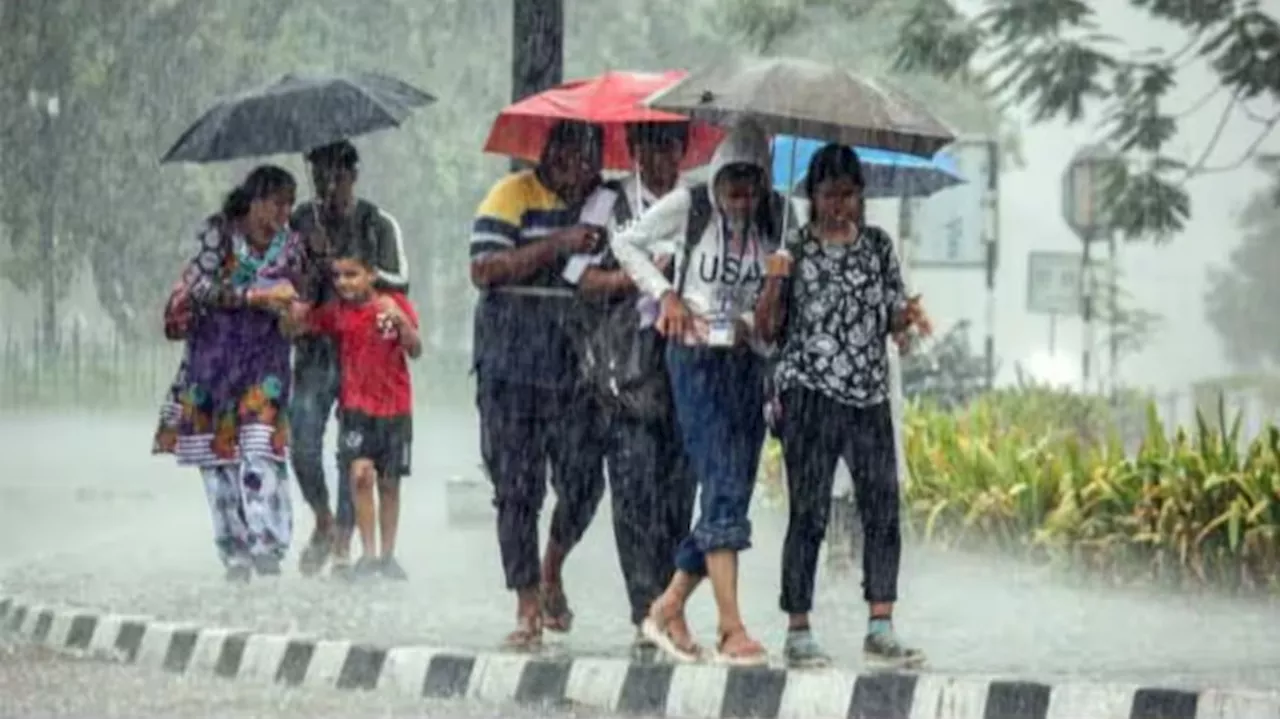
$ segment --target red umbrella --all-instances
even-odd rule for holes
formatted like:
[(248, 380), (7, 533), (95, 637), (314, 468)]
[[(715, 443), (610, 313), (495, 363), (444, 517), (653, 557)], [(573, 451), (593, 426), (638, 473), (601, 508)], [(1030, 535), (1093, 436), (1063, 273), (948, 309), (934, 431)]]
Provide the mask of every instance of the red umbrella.
[[(626, 125), (638, 123), (689, 122), (686, 116), (645, 107), (640, 104), (645, 98), (676, 83), (686, 75), (685, 71), (676, 70), (659, 73), (612, 71), (590, 79), (574, 80), (526, 98), (504, 109), (495, 120), (483, 150), (488, 152), (535, 162), (540, 158), (550, 128), (560, 120), (574, 120), (598, 124), (604, 128), (604, 170), (631, 170), (633, 163), (626, 141)], [(688, 148), (682, 166), (686, 169), (706, 164), (724, 135), (723, 130), (707, 123), (693, 122), (690, 127)]]

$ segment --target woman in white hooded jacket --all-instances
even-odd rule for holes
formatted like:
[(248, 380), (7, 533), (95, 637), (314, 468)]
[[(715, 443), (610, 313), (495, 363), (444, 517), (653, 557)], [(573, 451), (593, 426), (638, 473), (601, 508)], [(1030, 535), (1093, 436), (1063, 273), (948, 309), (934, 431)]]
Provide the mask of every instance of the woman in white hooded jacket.
[[(690, 465), (700, 487), (698, 522), (676, 552), (676, 573), (665, 592), (654, 602), (641, 628), (648, 638), (677, 659), (691, 662), (702, 654), (685, 624), (684, 607), (691, 593), (705, 575), (711, 579), (719, 616), (717, 658), (733, 664), (760, 664), (766, 660), (765, 650), (746, 630), (737, 605), (738, 553), (750, 547), (749, 507), (766, 426), (763, 411), (765, 370), (762, 345), (755, 334), (753, 308), (762, 284), (765, 258), (777, 247), (781, 229), (777, 196), (771, 192), (769, 138), (757, 125), (745, 123), (734, 127), (713, 156), (709, 186), (682, 187), (661, 198), (629, 229), (612, 238), (612, 249), (619, 263), (643, 293), (660, 301), (659, 331), (668, 337), (667, 361), (680, 433)], [(674, 254), (674, 282), (650, 259), (656, 254)]]

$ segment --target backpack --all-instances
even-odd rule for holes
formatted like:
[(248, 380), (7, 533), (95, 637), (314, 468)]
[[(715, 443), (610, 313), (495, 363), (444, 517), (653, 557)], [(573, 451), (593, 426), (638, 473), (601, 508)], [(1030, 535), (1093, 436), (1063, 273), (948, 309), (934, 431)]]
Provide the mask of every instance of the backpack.
[[(582, 380), (608, 413), (644, 422), (660, 422), (669, 419), (671, 403), (670, 389), (665, 369), (665, 340), (652, 328), (640, 329), (640, 316), (634, 294), (621, 299), (601, 304), (589, 303), (579, 315), (581, 319), (577, 334), (581, 339), (579, 343), (579, 363)], [(633, 217), (629, 202), (619, 187), (613, 187), (619, 193), (613, 209), (614, 221), (619, 226), (626, 225)], [(617, 269), (616, 261), (611, 256), (603, 266), (608, 269)]]
[[(690, 187), (691, 205), (689, 213), (683, 259), (679, 266), (685, 267), (694, 248), (700, 241), (713, 216), (709, 187), (705, 183)], [(787, 197), (771, 189), (769, 205), (760, 207), (755, 220), (757, 226), (761, 228), (761, 236), (766, 240), (770, 251), (780, 246), (787, 205)], [(678, 294), (682, 295), (684, 283), (680, 281)]]

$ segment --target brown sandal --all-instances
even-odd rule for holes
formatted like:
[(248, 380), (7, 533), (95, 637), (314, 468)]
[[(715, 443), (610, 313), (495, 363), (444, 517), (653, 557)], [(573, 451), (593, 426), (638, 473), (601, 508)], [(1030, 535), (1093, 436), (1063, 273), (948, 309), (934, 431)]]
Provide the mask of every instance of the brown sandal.
[(767, 664), (768, 658), (766, 650), (761, 643), (751, 638), (743, 627), (727, 632), (721, 632), (717, 645), (715, 657), (715, 662), (732, 666), (761, 666)]
[[(663, 616), (656, 602), (641, 624), (640, 629), (643, 636), (655, 645), (659, 650), (680, 662), (698, 662), (702, 657), (702, 648), (696, 643), (683, 620), (683, 615), (671, 616)], [(677, 625), (681, 631), (673, 631), (673, 625)]]
[(549, 631), (559, 633), (567, 633), (571, 631), (574, 618), (574, 614), (569, 606), (567, 598), (561, 585), (543, 585), (540, 600), (542, 615), (542, 626)]

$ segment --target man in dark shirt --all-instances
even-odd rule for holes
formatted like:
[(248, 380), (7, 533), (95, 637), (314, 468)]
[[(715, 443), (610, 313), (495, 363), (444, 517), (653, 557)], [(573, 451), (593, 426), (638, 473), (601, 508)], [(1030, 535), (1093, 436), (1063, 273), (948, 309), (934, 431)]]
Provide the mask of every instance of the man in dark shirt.
[[(356, 255), (367, 259), (378, 271), (378, 288), (389, 291), (408, 292), (408, 268), (400, 229), (393, 217), (372, 203), (355, 196), (359, 157), (355, 146), (345, 140), (312, 150), (306, 156), (316, 192), (316, 199), (297, 206), (290, 225), (303, 236), (310, 258), (308, 277), (303, 290), (304, 300), (317, 306), (334, 297), (329, 265), (331, 257)], [(329, 495), (323, 471), (322, 451), (325, 428), (337, 399), (339, 380), (337, 352), (331, 339), (320, 337), (308, 337), (297, 340), (294, 363), (294, 385), (290, 411), (293, 436), (292, 463), (301, 492), (315, 514), (315, 529), (300, 559), (300, 571), (309, 576), (322, 569), (335, 544), (350, 543), (354, 520), (350, 488), (345, 473), (340, 470), (336, 516), (330, 508)]]

